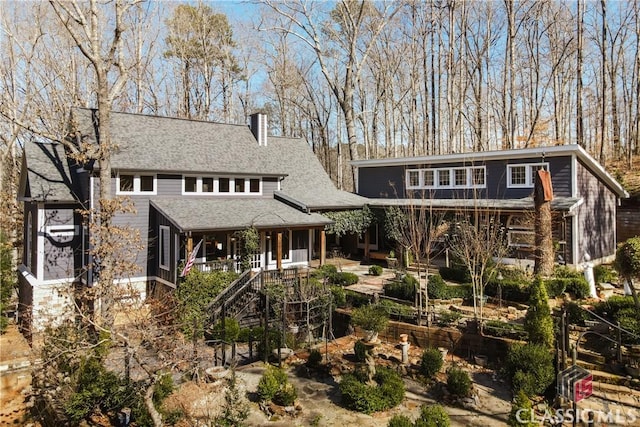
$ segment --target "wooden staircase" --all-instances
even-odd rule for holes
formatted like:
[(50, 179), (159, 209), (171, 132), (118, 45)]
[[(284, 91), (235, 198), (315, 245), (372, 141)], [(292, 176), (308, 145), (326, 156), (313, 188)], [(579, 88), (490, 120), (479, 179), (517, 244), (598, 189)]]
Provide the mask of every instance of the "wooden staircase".
[(250, 270), (244, 272), (212, 301), (207, 308), (210, 316), (211, 324), (214, 324), (224, 317), (237, 319), (243, 327), (257, 326), (260, 322), (260, 314), (262, 311), (260, 307), (262, 282), (261, 278), (262, 272), (255, 273)]

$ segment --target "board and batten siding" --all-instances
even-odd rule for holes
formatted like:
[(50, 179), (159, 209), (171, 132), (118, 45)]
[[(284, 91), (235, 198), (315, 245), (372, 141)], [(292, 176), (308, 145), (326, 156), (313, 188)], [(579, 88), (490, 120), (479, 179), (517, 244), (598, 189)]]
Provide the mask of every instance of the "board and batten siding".
[(37, 279), (44, 280), (67, 280), (72, 281), (80, 271), (83, 266), (82, 241), (82, 220), (80, 214), (75, 212), (76, 207), (68, 205), (46, 205), (44, 212), (45, 223), (41, 225), (39, 232), (44, 235), (43, 277)]
[[(23, 236), (25, 236), (25, 240), (23, 245), (22, 264), (26, 266), (33, 276), (41, 280), (37, 274), (39, 262), (37, 258), (38, 226), (38, 207), (36, 203), (30, 202), (25, 202), (23, 225)], [(28, 234), (28, 219), (30, 214), (31, 216), (32, 226), (31, 235)], [(29, 239), (30, 247), (30, 265), (28, 264), (27, 243), (27, 239)]]
[[(424, 190), (426, 197), (437, 199), (467, 199), (471, 198), (486, 199), (517, 199), (531, 196), (534, 188), (507, 188), (507, 165), (548, 162), (552, 178), (553, 189), (556, 196), (571, 197), (571, 156), (561, 156), (543, 159), (539, 157), (533, 158), (510, 160), (493, 160), (485, 162), (462, 163), (458, 162), (427, 164), (417, 164), (402, 166), (392, 166), (358, 167), (359, 195), (372, 198), (405, 198), (405, 180), (407, 169), (425, 168), (447, 168), (481, 166), (486, 166), (486, 188), (472, 189), (444, 189)], [(423, 189), (414, 192), (413, 197), (422, 198)]]
[[(176, 227), (163, 215), (151, 205), (150, 210), (149, 243), (147, 246), (148, 250), (147, 255), (147, 269), (149, 277), (156, 277), (170, 283), (174, 283), (177, 276), (178, 260), (180, 259), (179, 248), (179, 233)], [(159, 256), (160, 252), (158, 235), (160, 226), (168, 226), (170, 239), (169, 246), (169, 269), (160, 268), (159, 263)]]
[(593, 261), (615, 256), (616, 244), (616, 218), (617, 198), (614, 192), (588, 170), (581, 162), (577, 160), (576, 169), (578, 197), (583, 197), (584, 203), (577, 210), (577, 230), (571, 230), (578, 233), (577, 259), (573, 263), (583, 263), (584, 254), (588, 253)]

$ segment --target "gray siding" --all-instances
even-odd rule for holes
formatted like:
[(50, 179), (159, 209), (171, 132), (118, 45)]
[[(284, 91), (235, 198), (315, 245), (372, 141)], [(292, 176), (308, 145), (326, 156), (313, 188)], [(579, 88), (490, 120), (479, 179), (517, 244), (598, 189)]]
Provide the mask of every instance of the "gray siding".
[(615, 254), (616, 246), (616, 232), (615, 234), (617, 198), (613, 192), (592, 174), (588, 170), (581, 162), (577, 162), (577, 168), (578, 196), (583, 198), (584, 202), (578, 209), (578, 230), (574, 230), (578, 233), (578, 259), (574, 261), (578, 263), (583, 262), (583, 256), (586, 251), (593, 259), (597, 259)]
[[(181, 255), (176, 252), (179, 245), (179, 234), (177, 229), (171, 224), (169, 220), (152, 207), (150, 207), (150, 213), (149, 217), (150, 223), (147, 250), (147, 277), (156, 276), (169, 282), (174, 283), (177, 276), (177, 271), (178, 260)], [(166, 270), (159, 267), (159, 258), (158, 237), (160, 225), (169, 227), (170, 231), (170, 239), (169, 246), (170, 250), (169, 263), (170, 269)]]
[[(157, 195), (160, 196), (195, 197), (225, 197), (225, 195), (213, 195), (203, 194), (182, 196), (182, 175), (177, 175), (159, 174), (157, 177)], [(262, 196), (271, 198), (276, 190), (277, 192), (278, 178), (263, 178), (262, 189), (263, 187)], [(257, 197), (247, 193), (246, 197)]]
[[(366, 197), (379, 198), (405, 198), (405, 170), (412, 168), (441, 168), (465, 166), (486, 166), (486, 188), (473, 190), (448, 189), (436, 190), (425, 190), (425, 197), (441, 199), (469, 198), (490, 199), (523, 198), (532, 195), (533, 188), (507, 188), (507, 165), (511, 164), (544, 162), (540, 157), (535, 158), (512, 160), (496, 160), (483, 163), (459, 163), (419, 164), (403, 166), (373, 167), (358, 167), (359, 194)], [(555, 196), (571, 197), (571, 156), (566, 156), (543, 159), (549, 164)], [(413, 197), (422, 198), (422, 190), (414, 192)]]
[[(43, 272), (44, 277), (38, 279), (45, 280), (54, 280), (73, 279), (83, 266), (82, 247), (82, 232), (80, 215), (74, 212), (74, 207), (70, 206), (45, 206), (45, 224), (43, 224), (42, 231), (44, 238), (44, 249)], [(67, 229), (74, 229), (75, 233), (68, 235), (57, 232), (49, 227), (64, 227)]]

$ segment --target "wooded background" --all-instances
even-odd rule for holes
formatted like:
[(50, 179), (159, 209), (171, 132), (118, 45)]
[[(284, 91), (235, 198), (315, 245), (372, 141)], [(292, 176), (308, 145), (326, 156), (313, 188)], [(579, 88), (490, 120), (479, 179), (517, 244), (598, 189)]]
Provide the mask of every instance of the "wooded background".
[[(633, 155), (639, 153), (638, 126), (640, 119), (640, 2), (630, 1), (474, 1), (450, 0), (374, 2), (370, 1), (263, 1), (239, 4), (208, 2), (149, 2), (121, 0), (109, 2), (0, 2), (0, 147), (5, 195), (9, 184), (14, 194), (22, 142), (28, 139), (64, 139), (71, 106), (96, 107), (99, 83), (106, 78), (112, 86), (112, 110), (245, 124), (250, 113), (267, 112), (272, 134), (305, 137), (339, 188), (354, 189), (350, 160), (579, 143), (606, 166), (621, 161), (631, 170)], [(105, 73), (100, 77), (89, 63), (86, 52), (114, 60), (105, 62)], [(112, 44), (116, 14), (124, 25), (118, 43)]]

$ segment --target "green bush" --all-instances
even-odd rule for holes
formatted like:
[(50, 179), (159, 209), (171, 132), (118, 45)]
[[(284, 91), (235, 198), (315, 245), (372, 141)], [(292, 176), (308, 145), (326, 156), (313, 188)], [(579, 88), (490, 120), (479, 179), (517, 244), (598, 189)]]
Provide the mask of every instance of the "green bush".
[(416, 286), (413, 284), (409, 284), (404, 281), (394, 281), (387, 282), (384, 286), (384, 294), (390, 297), (413, 302), (415, 300), (416, 290)]
[(320, 365), (322, 361), (323, 356), (322, 355), (318, 349), (312, 349), (309, 354), (306, 365), (311, 369), (317, 369)]
[(533, 406), (531, 401), (524, 392), (521, 390), (516, 393), (508, 420), (508, 425), (511, 427), (533, 427), (538, 426), (538, 423), (527, 421), (535, 419), (535, 415), (533, 411)]
[[(615, 319), (620, 325), (620, 327), (640, 337), (640, 310), (638, 310), (634, 307), (630, 307), (618, 311), (616, 314)], [(640, 339), (632, 337), (632, 336), (623, 332), (622, 339), (624, 344), (635, 344), (640, 343)]]
[(452, 367), (447, 370), (447, 389), (451, 394), (456, 396), (465, 397), (469, 395), (471, 390), (471, 380), (469, 374), (465, 371), (456, 367)]
[(580, 305), (575, 302), (569, 302), (564, 306), (567, 314), (566, 320), (571, 324), (584, 325), (584, 321), (589, 319), (589, 315), (585, 310), (580, 307)]
[(525, 316), (524, 323), (524, 328), (528, 334), (530, 342), (544, 345), (552, 349), (554, 342), (554, 326), (550, 308), (548, 302), (548, 298), (545, 286), (541, 277), (537, 276), (530, 289), (530, 297), (528, 303), (529, 307)]
[(509, 348), (505, 362), (504, 370), (507, 377), (512, 383), (515, 392), (521, 390), (528, 396), (543, 394), (547, 387), (553, 383), (555, 376), (553, 361), (553, 355), (551, 351), (543, 345), (527, 343), (528, 344), (514, 344)]
[(363, 341), (361, 340), (357, 340), (354, 345), (354, 349), (355, 357), (357, 362), (363, 362), (366, 360), (366, 356), (367, 348)]
[(429, 276), (427, 288), (427, 291), (429, 298), (438, 299), (448, 299), (447, 289), (447, 285), (443, 278), (438, 273), (433, 275)]
[(523, 326), (520, 324), (505, 322), (498, 320), (489, 320), (484, 323), (483, 331), (488, 335), (499, 337), (504, 337), (517, 340), (527, 340), (528, 335)]
[(566, 266), (558, 265), (559, 266), (555, 266), (553, 276), (557, 278), (579, 278), (583, 277), (582, 274), (574, 269), (570, 268)]
[(389, 421), (387, 425), (387, 427), (413, 427), (413, 423), (410, 418), (406, 417), (408, 416), (396, 414)]
[(443, 364), (443, 360), (442, 353), (438, 349), (434, 348), (428, 348), (424, 350), (421, 358), (420, 369), (420, 373), (426, 377), (431, 378), (441, 370)]
[(493, 297), (498, 297), (498, 285), (501, 289), (501, 296), (503, 300), (512, 302), (523, 303), (527, 303), (529, 296), (529, 281), (511, 280), (504, 279), (498, 282), (495, 278), (488, 282), (485, 288), (485, 295)]
[(567, 283), (566, 287), (566, 291), (574, 295), (578, 299), (583, 299), (589, 296), (590, 292), (589, 285), (585, 278), (581, 276), (582, 277), (574, 278)]
[(358, 275), (354, 273), (348, 272), (339, 272), (334, 276), (333, 281), (334, 284), (338, 284), (342, 286), (349, 286), (357, 283), (359, 279)]
[(371, 265), (368, 271), (370, 275), (375, 276), (379, 276), (382, 274), (383, 270), (383, 268), (379, 265)]
[(614, 320), (617, 313), (621, 310), (635, 307), (635, 305), (632, 296), (613, 296), (608, 299), (604, 301), (599, 302), (594, 305), (594, 312), (599, 315), (607, 317), (610, 320)]
[(158, 380), (154, 387), (153, 397), (153, 401), (156, 407), (159, 407), (166, 398), (172, 393), (174, 389), (174, 385), (172, 377), (170, 374), (163, 374)]
[(404, 305), (387, 299), (381, 299), (378, 305), (384, 308), (385, 310), (391, 318), (396, 318), (400, 319), (407, 318), (414, 318), (415, 312), (413, 306)]
[(209, 333), (205, 333), (205, 338), (213, 340), (223, 340), (228, 342), (232, 342), (237, 340), (240, 334), (240, 329), (239, 322), (234, 318), (228, 317), (224, 319), (224, 328), (222, 319), (214, 324)]
[(623, 278), (627, 278), (640, 277), (640, 235), (629, 239), (618, 247), (616, 254), (615, 265), (617, 270)]
[(573, 279), (559, 278), (551, 278), (553, 279), (548, 279), (544, 281), (547, 293), (550, 298), (554, 298), (563, 295), (566, 289), (568, 281)]
[(350, 290), (344, 290), (347, 305), (356, 308), (364, 306), (370, 304), (370, 297), (364, 294)]
[(365, 384), (362, 375), (357, 374), (348, 374), (344, 375), (339, 385), (339, 388), (341, 392), (343, 405), (349, 409), (369, 414), (370, 413), (389, 409), (399, 404), (403, 400), (405, 391), (403, 382), (400, 376), (394, 371), (386, 368), (378, 367), (374, 379), (378, 386), (373, 386)]
[(346, 306), (347, 304), (347, 299), (345, 290), (340, 286), (331, 286), (330, 289), (332, 294), (334, 307), (335, 306), (341, 308)]
[(444, 327), (457, 324), (458, 321), (462, 318), (462, 314), (458, 312), (454, 311), (446, 311), (438, 313), (437, 325)]
[(327, 279), (331, 280), (338, 271), (336, 266), (331, 264), (325, 264), (311, 272), (311, 277), (322, 279)]
[(282, 369), (271, 366), (268, 366), (267, 369), (260, 380), (257, 389), (258, 396), (261, 400), (272, 401), (277, 404), (285, 406), (291, 405), (297, 396), (297, 393), (294, 386), (288, 382), (286, 372)]
[(351, 320), (354, 325), (366, 330), (377, 332), (382, 332), (387, 326), (389, 319), (388, 315), (384, 307), (377, 305), (367, 305), (356, 308), (352, 311)]
[(439, 272), (440, 276), (445, 280), (454, 281), (460, 283), (468, 283), (472, 280), (469, 272), (466, 266), (459, 264), (452, 264), (452, 267), (440, 267)]
[(618, 273), (610, 266), (600, 264), (602, 265), (596, 265), (593, 270), (594, 274), (595, 283), (618, 283)]
[(444, 407), (438, 404), (428, 406), (424, 404), (421, 408), (420, 415), (413, 426), (417, 427), (450, 427), (450, 418)]

